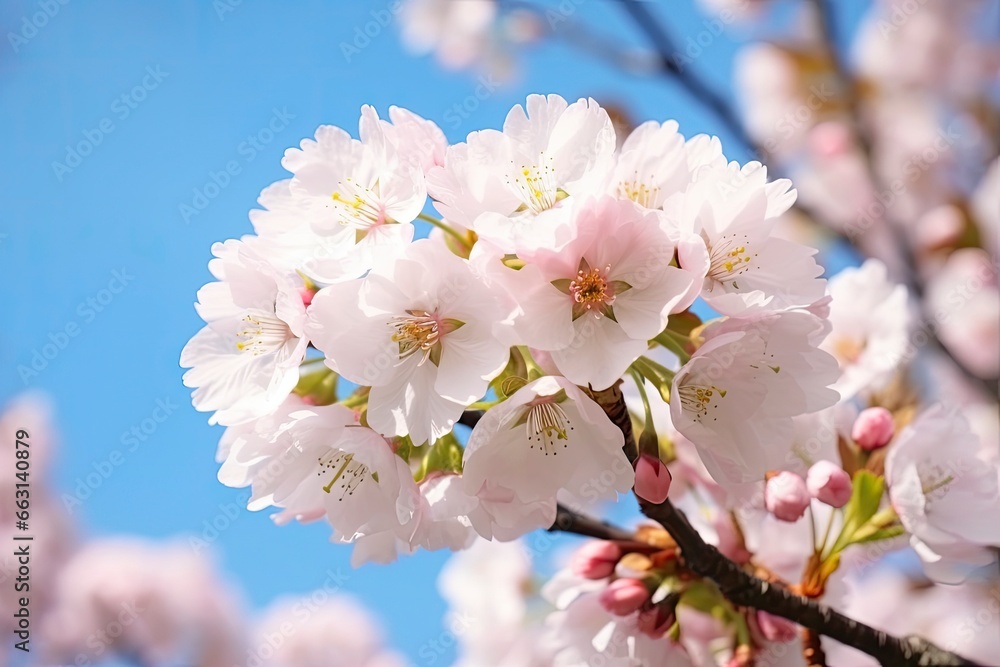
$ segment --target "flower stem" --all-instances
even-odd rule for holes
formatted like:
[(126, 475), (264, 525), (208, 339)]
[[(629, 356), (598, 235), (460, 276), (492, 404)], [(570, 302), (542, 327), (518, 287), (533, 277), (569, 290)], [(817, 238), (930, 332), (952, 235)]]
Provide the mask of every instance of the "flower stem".
[(417, 218), (426, 222), (438, 228), (451, 235), (464, 246), (463, 247), (468, 245), (468, 239), (452, 227), (446, 224), (441, 220), (420, 212), (417, 217)]
[(690, 339), (676, 332), (672, 331), (668, 328), (656, 336), (653, 340), (660, 344), (678, 357), (682, 365), (687, 363), (691, 357), (684, 347), (685, 344), (690, 342)]

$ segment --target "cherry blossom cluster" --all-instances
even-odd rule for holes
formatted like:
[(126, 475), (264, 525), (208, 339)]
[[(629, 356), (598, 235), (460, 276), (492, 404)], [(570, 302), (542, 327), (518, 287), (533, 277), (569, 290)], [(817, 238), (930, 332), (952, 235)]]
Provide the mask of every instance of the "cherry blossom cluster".
[[(215, 245), (209, 268), (216, 279), (199, 291), (197, 309), (207, 324), (185, 347), (181, 359), (196, 407), (227, 428), (219, 447), (220, 479), (231, 486), (252, 486), (251, 509), (277, 507), (277, 521), (327, 519), (337, 541), (356, 543), (355, 560), (385, 561), (417, 547), (462, 549), (477, 535), (506, 541), (553, 522), (557, 499), (573, 504), (612, 499), (632, 488), (636, 476), (619, 431), (599, 401), (626, 377), (668, 401), (674, 426), (697, 444), (715, 478), (739, 483), (762, 479), (775, 452), (790, 444), (794, 418), (837, 403), (838, 361), (820, 346), (830, 329), (828, 296), (812, 249), (774, 234), (774, 223), (796, 198), (788, 180), (769, 182), (763, 165), (727, 162), (717, 138), (679, 135), (677, 124), (650, 122), (619, 138), (607, 112), (592, 100), (533, 95), (510, 111), (502, 130), (482, 130), (451, 146), (433, 123), (403, 109), (391, 108), (388, 122), (364, 106), (357, 140), (340, 128), (324, 126), (283, 157), (292, 176), (265, 189), (251, 218), (257, 234)], [(651, 425), (642, 445), (640, 485), (657, 495), (662, 464)], [(454, 429), (469, 410), (485, 411), (469, 436)], [(689, 310), (697, 300), (724, 317), (704, 323)], [(436, 227), (429, 238), (413, 240), (418, 218)], [(424, 213), (429, 201), (442, 218)]]

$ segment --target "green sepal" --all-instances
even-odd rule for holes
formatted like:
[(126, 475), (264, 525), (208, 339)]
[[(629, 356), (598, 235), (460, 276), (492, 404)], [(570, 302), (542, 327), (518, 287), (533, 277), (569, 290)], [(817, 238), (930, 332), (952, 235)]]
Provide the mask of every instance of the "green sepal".
[(887, 506), (878, 512), (854, 533), (851, 544), (856, 544), (894, 538), (904, 533), (905, 529), (899, 522), (897, 514), (891, 506)]
[(836, 554), (855, 541), (856, 534), (878, 513), (884, 489), (884, 478), (866, 470), (860, 470), (854, 475), (852, 495), (844, 510), (844, 522), (840, 533), (829, 554)]
[(570, 285), (573, 281), (570, 279), (564, 278), (562, 279), (558, 279), (551, 281), (551, 284), (558, 290), (564, 294), (569, 295), (570, 293)]
[(325, 366), (317, 370), (301, 375), (297, 384), (293, 391), (297, 395), (303, 397), (310, 397), (316, 405), (329, 405), (337, 402), (337, 388), (339, 375)]
[(519, 270), (525, 266), (525, 261), (520, 259), (515, 255), (510, 254), (504, 256), (501, 261), (507, 268), (510, 268), (515, 270)]
[(415, 482), (420, 482), (433, 472), (453, 473), (457, 474), (462, 472), (462, 463), (464, 452), (463, 448), (452, 432), (440, 438), (428, 448), (414, 477)]

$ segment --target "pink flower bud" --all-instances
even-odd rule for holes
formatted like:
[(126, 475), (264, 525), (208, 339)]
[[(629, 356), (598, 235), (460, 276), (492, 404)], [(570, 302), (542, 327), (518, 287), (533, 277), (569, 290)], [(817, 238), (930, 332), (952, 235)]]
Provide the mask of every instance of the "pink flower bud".
[(657, 458), (643, 453), (638, 459), (635, 466), (635, 475), (634, 492), (640, 498), (651, 503), (663, 503), (667, 498), (671, 483), (671, 475), (665, 464)]
[(772, 477), (766, 482), (765, 491), (765, 505), (767, 510), (780, 520), (790, 522), (795, 522), (803, 516), (810, 503), (810, 496), (804, 480), (797, 474), (787, 471), (782, 471)]
[(601, 579), (609, 577), (614, 571), (615, 567), (622, 555), (621, 549), (613, 542), (601, 540), (594, 540), (586, 543), (573, 554), (571, 561), (571, 569), (574, 574), (589, 579)]
[(838, 508), (842, 507), (849, 501), (852, 494), (852, 482), (850, 476), (840, 467), (829, 461), (822, 460), (814, 464), (807, 473), (806, 484), (811, 495), (818, 500), (833, 507)]
[(650, 597), (650, 592), (642, 581), (632, 578), (621, 578), (612, 582), (599, 594), (599, 601), (603, 608), (610, 613), (617, 616), (626, 616), (638, 610)]
[(761, 632), (767, 640), (774, 642), (785, 643), (792, 641), (796, 637), (798, 625), (784, 618), (772, 615), (766, 612), (758, 611), (756, 615), (757, 624)]
[(892, 414), (883, 407), (874, 407), (863, 410), (859, 415), (852, 428), (852, 438), (863, 450), (872, 451), (885, 446), (892, 440), (895, 430)]

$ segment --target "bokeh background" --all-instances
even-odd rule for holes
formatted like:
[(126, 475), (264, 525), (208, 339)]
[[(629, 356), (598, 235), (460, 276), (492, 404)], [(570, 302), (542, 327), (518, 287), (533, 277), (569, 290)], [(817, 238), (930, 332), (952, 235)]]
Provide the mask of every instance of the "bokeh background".
[[(436, 580), (446, 554), (422, 552), (391, 566), (350, 569), (348, 549), (330, 546), (325, 525), (276, 527), (265, 514), (247, 512), (244, 493), (216, 482), (215, 446), (221, 431), (191, 407), (178, 364), (180, 348), (201, 325), (192, 306), (197, 289), (209, 280), (210, 244), (252, 232), (247, 216), (262, 188), (286, 175), (279, 162), (284, 151), (325, 123), (355, 131), (361, 104), (404, 106), (438, 123), (453, 143), (477, 128), (500, 127), (508, 110), (530, 93), (558, 93), (570, 100), (591, 95), (635, 120), (675, 118), (687, 137), (701, 132), (719, 135), (730, 159), (750, 160), (750, 148), (674, 79), (649, 73), (648, 40), (616, 1), (574, 0), (536, 3), (594, 31), (540, 36), (530, 22), (505, 26), (514, 40), (460, 71), (444, 67), (436, 55), (416, 55), (405, 45), (397, 2), (210, 0), (140, 3), (109, 0), (5, 0), (0, 7), (0, 134), (3, 205), (0, 214), (0, 276), (4, 320), (0, 330), (0, 405), (27, 391), (45, 392), (53, 405), (59, 452), (50, 464), (51, 484), (82, 540), (126, 534), (161, 540), (174, 538), (194, 552), (206, 547), (251, 609), (262, 609), (278, 597), (320, 589), (335, 574), (341, 591), (362, 600), (380, 620), (392, 646), (419, 664), (449, 664), (456, 653), (452, 641), (427, 654), (427, 646), (448, 634)], [(645, 4), (668, 22), (680, 46), (698, 45), (690, 67), (735, 110), (734, 61), (744, 42), (795, 29), (800, 2), (773, 3), (766, 25), (750, 28), (728, 21), (717, 30), (719, 7), (672, 0)], [(840, 47), (847, 51), (870, 2), (835, 2)], [(832, 244), (823, 259), (831, 272), (859, 260), (849, 249)], [(984, 38), (997, 40), (1000, 4), (982, 2)], [(636, 63), (625, 70), (602, 56), (597, 34)], [(558, 538), (536, 536), (542, 563), (560, 550)]]

